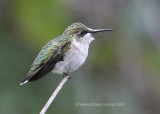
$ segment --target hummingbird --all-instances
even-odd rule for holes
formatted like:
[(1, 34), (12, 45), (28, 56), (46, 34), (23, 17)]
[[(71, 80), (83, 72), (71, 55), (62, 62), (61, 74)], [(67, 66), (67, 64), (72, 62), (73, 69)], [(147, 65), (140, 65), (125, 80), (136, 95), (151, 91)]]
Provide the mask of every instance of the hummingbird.
[(59, 74), (64, 76), (68, 75), (72, 72), (78, 69), (85, 61), (88, 55), (88, 51), (90, 43), (96, 39), (93, 36), (93, 34), (100, 32), (107, 31), (113, 31), (113, 29), (92, 29), (88, 27), (83, 24), (78, 22), (79, 23), (74, 23), (67, 28), (62, 35), (52, 40), (45, 45), (39, 53), (31, 66), (30, 70), (27, 75), (25, 79), (19, 84), (22, 85), (28, 82), (34, 81), (38, 79), (39, 79), (47, 74), (52, 71), (54, 73)]

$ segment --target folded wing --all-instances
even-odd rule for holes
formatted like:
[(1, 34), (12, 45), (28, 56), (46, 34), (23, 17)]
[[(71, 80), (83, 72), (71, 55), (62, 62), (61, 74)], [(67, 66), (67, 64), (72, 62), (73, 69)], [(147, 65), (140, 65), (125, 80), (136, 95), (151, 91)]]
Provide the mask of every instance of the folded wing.
[(20, 85), (22, 85), (27, 82), (29, 81), (33, 81), (38, 79), (49, 73), (50, 71), (54, 69), (56, 63), (60, 61), (63, 61), (64, 53), (69, 49), (70, 49), (71, 42), (65, 42), (65, 43), (60, 40), (54, 39), (56, 40), (54, 40), (50, 42), (46, 45), (43, 48), (40, 52), (31, 66), (31, 68), (25, 79), (22, 81)]

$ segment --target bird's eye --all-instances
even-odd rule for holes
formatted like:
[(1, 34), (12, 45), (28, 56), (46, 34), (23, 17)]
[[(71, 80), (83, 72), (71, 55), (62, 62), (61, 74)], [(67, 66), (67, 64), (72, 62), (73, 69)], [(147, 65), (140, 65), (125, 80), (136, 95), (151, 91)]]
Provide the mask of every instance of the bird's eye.
[(80, 33), (80, 35), (84, 35), (88, 33), (87, 31), (83, 30), (81, 30)]

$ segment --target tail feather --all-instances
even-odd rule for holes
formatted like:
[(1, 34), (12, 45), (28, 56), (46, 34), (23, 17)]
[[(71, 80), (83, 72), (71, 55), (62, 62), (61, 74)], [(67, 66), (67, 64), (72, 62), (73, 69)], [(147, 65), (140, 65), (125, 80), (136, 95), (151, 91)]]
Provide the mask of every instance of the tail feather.
[(39, 68), (32, 73), (28, 73), (27, 77), (21, 81), (20, 85), (22, 85), (26, 83), (31, 79), (38, 73), (36, 72), (40, 72), (38, 71), (43, 67), (41, 67)]
[(22, 85), (28, 82), (28, 80), (24, 80), (26, 81), (23, 81), (19, 84)]
[(23, 80), (21, 81), (20, 85), (22, 85), (28, 82), (35, 74), (32, 74), (28, 76)]

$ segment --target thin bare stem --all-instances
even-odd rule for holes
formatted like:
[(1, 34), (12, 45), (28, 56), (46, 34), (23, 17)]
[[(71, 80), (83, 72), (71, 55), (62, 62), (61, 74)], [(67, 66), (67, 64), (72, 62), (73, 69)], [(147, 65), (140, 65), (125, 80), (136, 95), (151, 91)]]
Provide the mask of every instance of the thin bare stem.
[(59, 92), (63, 86), (67, 81), (69, 79), (69, 75), (68, 75), (64, 76), (64, 77), (58, 86), (49, 99), (41, 111), (40, 114), (45, 114), (51, 104)]

